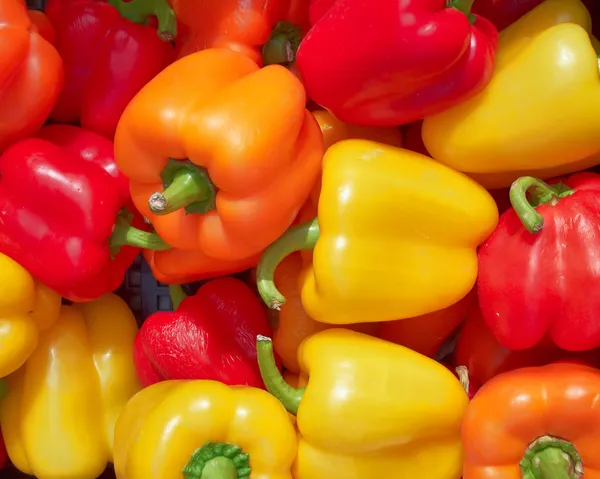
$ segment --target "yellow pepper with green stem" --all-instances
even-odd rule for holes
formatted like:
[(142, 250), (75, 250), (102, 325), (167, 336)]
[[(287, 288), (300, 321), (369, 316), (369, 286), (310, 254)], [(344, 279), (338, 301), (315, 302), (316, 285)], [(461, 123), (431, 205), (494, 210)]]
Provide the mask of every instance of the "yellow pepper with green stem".
[(489, 84), (481, 93), (457, 106), (424, 120), (422, 133), (424, 142), (431, 156), (441, 163), (466, 173), (484, 186), (491, 189), (509, 186), (516, 179), (523, 176), (533, 176), (544, 179), (577, 171), (600, 163), (600, 80), (598, 56), (590, 36), (591, 20), (586, 7), (578, 0), (547, 0), (501, 32), (494, 76)]
[(94, 479), (99, 476), (113, 457), (114, 425), (125, 404), (140, 388), (133, 362), (133, 344), (137, 329), (135, 318), (123, 300), (111, 293), (93, 302), (62, 307), (57, 322), (40, 336), (38, 345), (22, 368), (7, 377), (9, 394), (0, 402), (0, 424), (9, 456), (14, 465), (23, 472), (41, 479)]
[(292, 479), (291, 468), (297, 450), (296, 431), (286, 411), (279, 401), (265, 391), (249, 387), (230, 387), (215, 381), (180, 381), (172, 380), (155, 384), (142, 390), (129, 401), (117, 423), (115, 430), (115, 469), (118, 479), (238, 479)]
[(57, 321), (61, 304), (61, 297), (56, 293), (34, 279), (23, 267), (7, 256), (0, 254), (0, 288), (2, 292), (0, 299), (0, 377), (4, 377), (21, 367), (37, 347), (39, 334)]
[(308, 376), (306, 387), (298, 390), (286, 383), (276, 367), (271, 340), (260, 335), (257, 339), (258, 360), (267, 390), (278, 398), (290, 413), (296, 415), (299, 434), (298, 452), (293, 469), (294, 479), (337, 478), (372, 479), (457, 479), (461, 478), (463, 454), (460, 435), (462, 418), (468, 404), (467, 394), (456, 377), (444, 366), (407, 348), (359, 333), (343, 329), (328, 329), (309, 337), (302, 343), (298, 355), (303, 374)]
[(257, 269), (257, 286), (262, 298), (270, 308), (279, 309), (285, 300), (273, 283), (274, 270), (284, 257), (298, 250), (314, 249), (312, 265), (301, 275), (302, 303), (308, 315), (317, 321), (334, 324), (347, 324), (388, 321), (414, 317), (448, 307), (466, 296), (474, 285), (477, 275), (477, 261), (476, 248), (494, 231), (498, 218), (497, 206), (489, 193), (471, 179), (415, 152), (363, 140), (346, 140), (329, 147), (323, 161), (322, 189), (318, 207), (319, 218), (289, 230), (264, 252)]

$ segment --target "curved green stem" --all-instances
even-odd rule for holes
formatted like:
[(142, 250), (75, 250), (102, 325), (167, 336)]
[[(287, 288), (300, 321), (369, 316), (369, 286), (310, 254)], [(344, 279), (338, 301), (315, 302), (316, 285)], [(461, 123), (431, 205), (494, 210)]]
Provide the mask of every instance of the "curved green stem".
[(263, 60), (263, 65), (278, 64), (288, 66), (294, 62), (296, 58), (296, 53), (302, 39), (302, 30), (297, 26), (289, 22), (278, 22), (270, 35), (269, 39), (262, 48)]
[(520, 463), (521, 474), (523, 479), (581, 479), (584, 475), (583, 464), (579, 455), (572, 443), (550, 436), (543, 436), (532, 443), (529, 447)]
[(274, 282), (274, 275), (276, 267), (282, 262), (285, 257), (296, 251), (313, 249), (320, 235), (320, 230), (317, 217), (315, 219), (291, 228), (265, 250), (258, 264), (256, 274), (258, 291), (262, 299), (270, 308), (279, 310), (285, 302), (285, 298), (277, 289)]
[(187, 296), (181, 285), (172, 284), (174, 285), (169, 285), (169, 292), (173, 307), (173, 310), (177, 310), (181, 303)]
[(452, 7), (460, 11), (465, 14), (468, 18), (470, 23), (472, 24), (475, 22), (476, 18), (471, 12), (474, 0), (452, 0), (451, 3)]
[(277, 367), (273, 352), (273, 344), (271, 338), (259, 335), (257, 337), (257, 356), (259, 367), (263, 381), (269, 393), (276, 397), (291, 414), (297, 415), (298, 411), (305, 389), (306, 388), (295, 389), (286, 382)]
[(183, 208), (189, 214), (203, 214), (214, 209), (216, 190), (205, 169), (186, 161), (181, 161), (170, 159), (161, 173), (164, 189), (163, 193), (157, 192), (151, 195), (148, 202), (151, 212), (157, 215), (167, 215)]
[(109, 4), (117, 9), (122, 17), (126, 18), (137, 24), (146, 25), (150, 17), (156, 17), (158, 21), (158, 27), (157, 32), (162, 41), (173, 41), (177, 34), (177, 23), (174, 11), (171, 8), (167, 0), (132, 0), (128, 2), (121, 0), (108, 0)]
[(146, 232), (132, 226), (133, 214), (124, 207), (117, 216), (114, 229), (109, 240), (109, 247), (112, 257), (119, 253), (121, 246), (131, 246), (143, 249), (158, 251), (166, 250), (172, 247), (166, 243), (155, 233)]
[(220, 442), (214, 443), (209, 441), (195, 451), (187, 464), (182, 470), (183, 479), (249, 479), (251, 472), (250, 459), (248, 454), (244, 453), (241, 447), (233, 444)]
[(533, 234), (537, 233), (543, 229), (544, 220), (527, 198), (527, 190), (532, 187), (536, 188), (535, 198), (537, 204), (546, 204), (556, 205), (559, 199), (573, 194), (574, 190), (569, 189), (560, 183), (557, 187), (551, 186), (540, 180), (532, 177), (522, 177), (513, 182), (510, 189), (510, 200), (513, 207), (527, 231)]
[(0, 400), (4, 398), (8, 393), (9, 392), (7, 380), (0, 380)]

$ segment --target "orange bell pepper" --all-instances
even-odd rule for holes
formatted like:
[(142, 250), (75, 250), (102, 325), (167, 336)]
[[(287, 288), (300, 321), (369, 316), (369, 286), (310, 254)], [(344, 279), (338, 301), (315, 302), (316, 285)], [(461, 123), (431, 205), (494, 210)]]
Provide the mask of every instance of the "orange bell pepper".
[(600, 395), (600, 371), (585, 365), (570, 363), (560, 363), (541, 367), (520, 369), (496, 377), (480, 390), (468, 406), (462, 423), (462, 439), (465, 456), (463, 470), (463, 479), (600, 479), (600, 455), (597, 450), (600, 439), (600, 423), (597, 406)]
[(47, 41), (32, 22), (24, 0), (0, 0), (0, 23), (3, 27), (0, 31), (0, 105), (0, 150), (5, 149), (9, 144), (33, 134), (40, 128), (47, 118), (61, 90), (64, 79), (63, 65), (60, 56), (51, 43)]
[(261, 48), (268, 40), (271, 32), (279, 21), (288, 21), (298, 26), (304, 31), (308, 30), (308, 18), (309, 2), (305, 0), (221, 0), (217, 1), (193, 0), (171, 0), (171, 5), (179, 21), (181, 44), (180, 57), (209, 48), (228, 48), (243, 53), (257, 63), (261, 63)]
[(444, 309), (416, 317), (400, 320), (381, 323), (379, 334), (380, 338), (409, 348), (424, 355), (433, 358), (437, 353), (443, 343), (465, 320), (470, 310), (475, 306), (477, 297), (475, 288), (469, 294), (456, 303)]
[(275, 281), (280, 291), (285, 295), (287, 300), (279, 312), (279, 320), (273, 336), (273, 345), (275, 350), (279, 355), (285, 368), (293, 373), (299, 373), (301, 369), (298, 359), (298, 350), (303, 340), (315, 333), (336, 327), (349, 329), (366, 334), (376, 335), (380, 323), (359, 323), (351, 325), (332, 325), (315, 321), (306, 313), (302, 305), (298, 283), (299, 277), (303, 269), (303, 260), (298, 252), (287, 257), (277, 268), (275, 274)]
[(317, 122), (305, 108), (306, 96), (301, 82), (285, 68), (275, 65), (260, 69), (254, 62), (242, 54), (225, 49), (208, 49), (180, 59), (161, 72), (136, 95), (122, 115), (115, 137), (115, 159), (120, 169), (130, 180), (131, 195), (137, 209), (148, 219), (165, 242), (181, 250), (199, 251), (195, 275), (211, 269), (217, 260), (231, 266), (232, 262), (249, 262), (289, 227), (307, 198), (320, 170), (323, 153), (323, 141)]

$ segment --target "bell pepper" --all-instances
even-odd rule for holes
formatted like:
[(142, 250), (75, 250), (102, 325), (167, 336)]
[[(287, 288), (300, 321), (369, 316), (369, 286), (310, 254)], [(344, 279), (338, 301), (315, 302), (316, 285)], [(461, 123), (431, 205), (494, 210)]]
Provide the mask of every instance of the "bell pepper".
[(498, 216), (495, 202), (484, 189), (468, 178), (426, 157), (410, 151), (363, 140), (345, 140), (329, 148), (323, 161), (322, 189), (319, 202), (319, 217), (289, 230), (267, 249), (260, 261), (257, 271), (257, 284), (261, 297), (270, 308), (279, 309), (286, 300), (277, 290), (273, 281), (274, 270), (284, 257), (295, 251), (314, 249), (313, 262), (301, 280), (302, 302), (308, 315), (317, 321), (332, 324), (346, 324), (387, 321), (414, 317), (448, 307), (463, 298), (473, 288), (477, 274), (476, 249), (494, 229)]
[(245, 283), (235, 278), (227, 277), (210, 281), (202, 285), (194, 296), (186, 297), (180, 286), (172, 286), (170, 290), (176, 312), (157, 312), (146, 319), (136, 337), (134, 349), (134, 360), (140, 382), (145, 387), (160, 381), (172, 379), (208, 379), (222, 382), (228, 385), (245, 385), (264, 388), (256, 358), (255, 337), (259, 334), (270, 334), (271, 330), (264, 310), (259, 300)]
[(0, 82), (2, 89), (0, 115), (0, 151), (6, 149), (11, 143), (34, 134), (46, 120), (61, 90), (64, 80), (64, 71), (61, 57), (54, 47), (39, 32), (37, 28), (33, 25), (24, 0), (0, 0), (0, 22), (4, 27), (0, 42), (4, 47), (1, 54), (2, 60), (0, 67)]
[[(117, 124), (124, 109), (139, 90), (175, 58), (175, 51), (172, 42), (176, 34), (176, 19), (166, 0), (111, 0), (107, 3), (97, 0), (74, 2), (62, 0), (48, 0), (58, 5), (47, 9), (56, 31), (55, 44), (64, 61), (66, 72), (65, 85), (50, 117), (55, 121), (62, 123), (79, 123), (85, 128), (113, 140)], [(147, 25), (149, 18), (158, 17), (158, 29)]]
[(381, 126), (393, 126), (409, 123), (459, 104), (481, 91), (489, 81), (493, 72), (498, 33), (491, 23), (469, 13), (473, 0), (409, 0), (405, 1), (385, 0), (366, 2), (362, 0), (336, 0), (327, 8), (318, 7), (321, 17), (311, 11), (312, 28), (302, 41), (296, 54), (296, 63), (310, 98), (331, 112), (342, 121), (358, 125)]
[(127, 181), (117, 169), (114, 161), (112, 142), (97, 134), (67, 125), (52, 125), (40, 129), (39, 137), (23, 140), (13, 145), (0, 156), (0, 220), (2, 227), (0, 238), (0, 251), (14, 259), (44, 284), (71, 301), (85, 301), (95, 299), (118, 288), (123, 280), (125, 272), (137, 256), (140, 247), (169, 248), (159, 237), (131, 226), (133, 221), (141, 227), (145, 227), (141, 216), (134, 217), (132, 206), (127, 207), (130, 202)]
[[(518, 177), (531, 175), (544, 179), (581, 170), (600, 163), (600, 119), (596, 113), (600, 106), (600, 85), (597, 54), (590, 41), (591, 23), (589, 13), (579, 0), (547, 0), (501, 33), (494, 77), (484, 91), (464, 103), (439, 114), (425, 118), (422, 132), (425, 145), (434, 159), (455, 169), (466, 173), (488, 189), (507, 187)], [(569, 63), (562, 61), (568, 57)]]
[(394, 478), (459, 479), (462, 466), (462, 447), (460, 441), (461, 420), (469, 399), (460, 383), (450, 371), (442, 365), (408, 349), (370, 336), (344, 329), (329, 329), (311, 336), (302, 343), (298, 355), (302, 370), (309, 378), (305, 389), (295, 389), (285, 382), (275, 366), (270, 338), (257, 337), (258, 358), (262, 375), (269, 392), (279, 399), (289, 412), (297, 416), (297, 425), (300, 435), (297, 455), (293, 470), (295, 479), (344, 477), (390, 479)]
[(334, 325), (318, 322), (312, 319), (303, 308), (298, 287), (298, 281), (303, 273), (303, 261), (300, 255), (296, 253), (287, 257), (277, 268), (275, 275), (275, 283), (288, 300), (279, 312), (279, 319), (273, 335), (273, 342), (275, 351), (281, 358), (283, 366), (288, 370), (296, 373), (300, 373), (300, 365), (298, 361), (298, 350), (303, 340), (315, 333), (334, 327), (343, 327), (370, 335), (376, 335), (379, 329), (379, 323), (359, 323), (352, 325)]
[(114, 426), (126, 402), (140, 389), (133, 362), (133, 343), (137, 329), (135, 318), (123, 300), (111, 293), (93, 302), (71, 306), (62, 306), (58, 321), (40, 337), (38, 346), (23, 367), (8, 377), (8, 394), (0, 403), (0, 421), (9, 456), (13, 464), (22, 472), (43, 479), (96, 479), (113, 459)]
[(8, 376), (22, 366), (37, 346), (40, 334), (58, 320), (61, 299), (59, 295), (34, 279), (23, 267), (5, 255), (0, 254), (0, 286), (3, 293), (0, 302), (0, 312), (2, 316), (0, 331), (0, 377)]
[(7, 465), (8, 461), (8, 457), (6, 449), (3, 438), (0, 431), (0, 470), (4, 468)]
[(402, 345), (431, 358), (435, 357), (442, 345), (465, 320), (470, 310), (474, 307), (477, 298), (475, 288), (459, 301), (446, 308), (423, 315), (396, 321), (388, 321), (381, 324), (378, 335), (382, 339)]
[(301, 82), (285, 68), (275, 65), (261, 69), (244, 55), (224, 49), (209, 49), (180, 59), (155, 77), (131, 102), (121, 118), (115, 140), (115, 157), (120, 170), (131, 180), (131, 194), (137, 209), (151, 221), (159, 236), (173, 247), (185, 250), (200, 250), (209, 259), (228, 261), (245, 261), (258, 254), (290, 226), (319, 174), (323, 152), (323, 142), (317, 122), (305, 108), (306, 98)]
[(465, 414), (462, 435), (465, 452), (463, 479), (519, 479), (524, 478), (559, 479), (600, 478), (600, 461), (597, 448), (600, 432), (597, 423), (597, 399), (600, 394), (600, 372), (594, 368), (577, 364), (552, 364), (543, 367), (521, 369), (498, 376), (481, 389), (469, 405)]
[(559, 349), (550, 341), (544, 340), (532, 348), (517, 351), (506, 348), (500, 344), (486, 325), (481, 315), (480, 308), (473, 308), (461, 330), (450, 362), (455, 366), (464, 366), (468, 369), (470, 379), (477, 384), (484, 384), (497, 375), (506, 372), (525, 367), (542, 366), (560, 360), (577, 360), (600, 367), (600, 350), (597, 349), (583, 352), (569, 352)]
[(277, 400), (265, 391), (247, 387), (230, 387), (218, 382), (205, 380), (173, 381), (158, 383), (144, 389), (131, 399), (118, 420), (115, 430), (115, 471), (117, 477), (131, 479), (230, 478), (293, 479), (290, 471), (297, 449), (296, 432), (285, 410)]
[(48, 42), (52, 44), (54, 43), (55, 35), (55, 31), (53, 26), (46, 14), (42, 11), (38, 10), (33, 10), (29, 9), (28, 12), (29, 17), (31, 21), (31, 28), (35, 31), (43, 38)]
[(554, 344), (565, 350), (580, 351), (600, 347), (600, 302), (595, 293), (600, 284), (600, 273), (595, 266), (596, 244), (594, 230), (600, 208), (597, 197), (600, 193), (600, 175), (592, 173), (579, 173), (551, 185), (531, 177), (520, 178), (512, 185), (510, 196), (513, 207), (501, 216), (496, 230), (479, 250), (479, 268), (478, 291), (483, 318), (500, 343), (507, 348), (519, 350), (535, 346), (548, 334)]
[(267, 63), (279, 63), (279, 59), (273, 58), (282, 55), (287, 56), (286, 51), (287, 42), (293, 39), (296, 49), (303, 32), (308, 30), (308, 14), (309, 2), (305, 0), (223, 0), (217, 2), (199, 2), (195, 0), (170, 0), (179, 21), (182, 25), (180, 39), (181, 46), (180, 57), (209, 48), (227, 48), (244, 54), (258, 64), (262, 63), (263, 51), (266, 47)]

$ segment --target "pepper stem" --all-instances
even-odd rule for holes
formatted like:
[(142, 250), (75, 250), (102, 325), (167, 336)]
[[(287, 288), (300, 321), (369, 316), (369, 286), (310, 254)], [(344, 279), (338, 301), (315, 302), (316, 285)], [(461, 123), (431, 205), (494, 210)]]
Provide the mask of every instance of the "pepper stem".
[(174, 284), (169, 286), (169, 292), (173, 307), (173, 311), (174, 310), (178, 309), (182, 301), (187, 298), (187, 294), (186, 294), (181, 285)]
[(452, 0), (451, 5), (454, 9), (458, 10), (463, 13), (468, 17), (470, 23), (472, 24), (475, 22), (476, 18), (471, 12), (473, 4), (475, 0)]
[(530, 445), (520, 463), (521, 474), (523, 479), (581, 479), (584, 475), (583, 464), (579, 455), (572, 443), (550, 436), (544, 436), (539, 438)]
[(195, 451), (187, 464), (182, 470), (183, 479), (248, 479), (251, 473), (251, 469), (249, 455), (243, 452), (242, 448), (234, 444), (219, 442), (214, 443), (209, 441)]
[(177, 24), (176, 17), (167, 0), (132, 0), (128, 2), (121, 0), (108, 0), (109, 4), (118, 10), (121, 16), (130, 20), (135, 23), (143, 25), (147, 25), (150, 17), (156, 17), (158, 21), (158, 27), (157, 32), (160, 39), (166, 42), (173, 41), (177, 34)]
[(527, 198), (527, 189), (534, 187), (537, 189), (535, 198), (538, 205), (547, 203), (553, 206), (557, 204), (559, 199), (570, 195), (575, 192), (561, 184), (557, 187), (553, 187), (538, 179), (531, 177), (521, 177), (512, 184), (510, 190), (510, 201), (516, 213), (519, 217), (523, 225), (529, 233), (534, 234), (540, 232), (543, 228), (544, 220)]
[(265, 250), (258, 264), (256, 276), (258, 292), (265, 303), (272, 309), (279, 310), (286, 300), (276, 287), (274, 281), (274, 275), (276, 267), (282, 262), (285, 257), (296, 251), (313, 249), (320, 235), (320, 230), (317, 217), (315, 219), (291, 228)]
[(258, 334), (257, 339), (257, 358), (262, 378), (269, 393), (276, 397), (291, 414), (297, 415), (300, 404), (306, 388), (295, 389), (286, 382), (277, 367), (274, 356), (272, 339)]
[(166, 215), (184, 208), (188, 214), (203, 214), (215, 208), (215, 198), (216, 190), (205, 169), (186, 161), (180, 161), (170, 159), (161, 174), (165, 190), (161, 193), (157, 192), (151, 195), (148, 202), (151, 212), (157, 215)]
[(109, 240), (109, 249), (113, 257), (117, 254), (122, 246), (131, 246), (143, 249), (158, 251), (166, 250), (172, 247), (164, 242), (157, 234), (143, 231), (130, 225), (134, 215), (124, 207), (117, 216), (114, 229)]
[(288, 66), (294, 62), (296, 58), (296, 53), (302, 39), (302, 32), (301, 28), (289, 22), (278, 22), (272, 31), (268, 40), (262, 48), (263, 60), (264, 65), (278, 64)]

